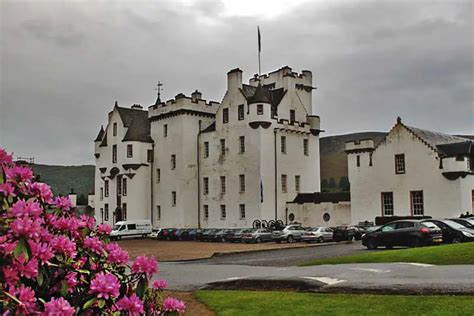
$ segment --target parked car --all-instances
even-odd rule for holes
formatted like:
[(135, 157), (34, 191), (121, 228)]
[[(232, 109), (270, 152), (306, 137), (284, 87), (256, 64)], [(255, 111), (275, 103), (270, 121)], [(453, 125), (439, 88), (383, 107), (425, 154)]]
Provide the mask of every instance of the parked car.
[(251, 231), (251, 229), (247, 228), (243, 228), (245, 229), (239, 229), (233, 230), (228, 232), (226, 236), (226, 240), (230, 242), (242, 242), (242, 234)]
[(303, 227), (299, 225), (288, 225), (282, 230), (277, 230), (273, 231), (272, 236), (273, 240), (277, 243), (281, 243), (282, 241), (286, 241), (290, 243), (295, 241), (296, 240), (301, 240), (303, 235), (305, 231)]
[(188, 229), (177, 229), (175, 235), (176, 240), (183, 241), (188, 239)]
[(201, 241), (212, 241), (213, 238), (217, 231), (219, 231), (219, 229), (218, 229), (210, 228), (212, 229), (207, 229), (203, 231)]
[(272, 232), (269, 229), (263, 228), (259, 229), (253, 229), (246, 232), (242, 234), (242, 242), (244, 243), (248, 243), (252, 242), (259, 243), (267, 241), (271, 241), (273, 240), (272, 236)]
[(473, 229), (474, 229), (474, 218), (453, 218), (449, 220), (451, 220), (460, 224), (468, 228)]
[(194, 240), (194, 241), (199, 239), (202, 234), (202, 230), (200, 229), (189, 229), (188, 232), (187, 236), (187, 240)]
[(120, 221), (115, 224), (110, 234), (110, 239), (120, 239), (126, 236), (140, 236), (143, 238), (147, 237), (147, 235), (151, 234), (152, 230), (151, 220), (130, 220), (128, 221)]
[(158, 239), (163, 240), (169, 240), (167, 241), (174, 239), (175, 231), (178, 229), (172, 228), (163, 228), (158, 235)]
[(337, 226), (333, 231), (333, 240), (337, 242), (344, 241), (349, 241), (356, 240), (356, 233), (360, 233), (360, 238), (362, 238), (362, 234), (361, 233), (357, 231), (355, 227), (351, 226)]
[(474, 230), (466, 227), (454, 221), (450, 220), (441, 220), (431, 219), (423, 221), (424, 223), (429, 222), (427, 223), (432, 223), (437, 226), (442, 230), (443, 240), (446, 243), (457, 243), (470, 241), (474, 241)]
[(153, 228), (151, 234), (148, 236), (153, 239), (158, 239), (158, 236), (161, 230), (161, 228)]
[(415, 247), (434, 244), (439, 244), (443, 241), (443, 237), (441, 229), (431, 222), (423, 222), (419, 220), (398, 220), (384, 225), (378, 229), (370, 232), (365, 233), (362, 239), (362, 244), (369, 249), (375, 249), (380, 246), (383, 246), (389, 249), (395, 246), (402, 246)]
[(327, 227), (317, 227), (313, 228), (310, 228), (305, 231), (302, 237), (302, 240), (308, 243), (313, 242), (317, 242), (321, 243), (327, 241), (332, 241), (333, 239), (333, 230)]
[(229, 231), (232, 231), (229, 229), (220, 229), (222, 230), (218, 230), (213, 236), (212, 241), (216, 241), (225, 242), (226, 240), (226, 236)]

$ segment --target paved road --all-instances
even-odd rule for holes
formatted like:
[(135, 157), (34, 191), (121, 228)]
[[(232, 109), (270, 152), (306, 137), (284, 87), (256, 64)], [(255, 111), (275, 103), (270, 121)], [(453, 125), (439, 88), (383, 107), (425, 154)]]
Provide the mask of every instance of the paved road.
[(224, 264), (240, 265), (261, 266), (294, 266), (313, 259), (320, 259), (347, 255), (369, 251), (363, 246), (362, 246), (360, 241), (351, 243), (323, 244), (318, 244), (314, 247), (302, 248), (296, 248), (273, 250), (269, 251), (228, 254), (208, 259), (193, 261), (193, 263), (213, 264), (217, 265)]
[(160, 264), (158, 277), (167, 279), (172, 290), (190, 291), (205, 287), (232, 289), (300, 289), (312, 291), (327, 292), (400, 293), (429, 293), (474, 294), (474, 266), (470, 265), (446, 266), (437, 266), (405, 263), (332, 265), (305, 267), (268, 267), (241, 265), (219, 265), (196, 263), (172, 263), (168, 262)]

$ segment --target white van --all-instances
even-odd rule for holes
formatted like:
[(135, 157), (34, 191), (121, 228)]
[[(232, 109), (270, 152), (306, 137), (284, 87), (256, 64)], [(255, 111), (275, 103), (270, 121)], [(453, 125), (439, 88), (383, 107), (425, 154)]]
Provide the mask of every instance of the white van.
[(127, 221), (120, 221), (115, 224), (110, 234), (111, 239), (120, 239), (125, 236), (140, 236), (140, 235), (144, 238), (152, 232), (152, 226), (150, 220), (129, 220)]

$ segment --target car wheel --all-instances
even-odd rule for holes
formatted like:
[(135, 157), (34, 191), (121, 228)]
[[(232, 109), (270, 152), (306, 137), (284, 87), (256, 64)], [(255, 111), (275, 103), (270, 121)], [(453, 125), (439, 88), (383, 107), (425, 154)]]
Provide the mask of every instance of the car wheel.
[(455, 244), (456, 243), (460, 243), (461, 241), (462, 240), (458, 237), (454, 237), (451, 242), (451, 243)]
[(287, 241), (289, 243), (293, 243), (294, 241), (294, 240), (293, 236), (289, 235), (291, 236), (288, 236)]
[(376, 245), (375, 240), (371, 239), (369, 240), (368, 241), (366, 246), (368, 248), (366, 249), (373, 250), (377, 249), (377, 243)]
[(410, 246), (412, 248), (419, 247), (420, 245), (420, 240), (417, 238), (415, 238), (411, 241)]
[(323, 237), (319, 237), (317, 240), (318, 243), (323, 243), (324, 242), (324, 238)]
[(385, 248), (388, 249), (393, 249), (393, 246), (391, 245), (386, 245)]
[(279, 244), (281, 243), (281, 240), (276, 240), (275, 242)]
[(256, 243), (261, 243), (262, 242), (260, 238), (258, 238), (260, 237), (256, 238), (255, 242), (256, 240)]

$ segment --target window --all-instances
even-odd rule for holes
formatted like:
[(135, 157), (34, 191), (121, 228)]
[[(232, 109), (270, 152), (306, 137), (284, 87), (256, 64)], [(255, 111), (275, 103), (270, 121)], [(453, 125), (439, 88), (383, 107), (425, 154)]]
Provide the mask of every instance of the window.
[(295, 175), (295, 190), (296, 192), (300, 192), (300, 175)]
[(382, 216), (392, 216), (395, 214), (394, 213), (393, 192), (383, 192), (381, 193), (382, 211)]
[(395, 173), (398, 174), (404, 174), (405, 172), (405, 158), (404, 154), (399, 154), (395, 155)]
[(113, 123), (113, 136), (117, 136), (117, 123)]
[(176, 167), (176, 156), (177, 155), (173, 154), (171, 156), (171, 168), (173, 171)]
[(473, 189), (471, 193), (472, 195), (472, 208), (471, 211), (472, 209), (471, 213), (474, 212), (474, 191)]
[(117, 177), (117, 194), (118, 196), (122, 195), (122, 182), (121, 177)]
[(204, 156), (205, 158), (209, 157), (209, 142), (205, 141), (207, 142), (204, 142)]
[(109, 220), (109, 206), (108, 204), (104, 204), (104, 220), (107, 221)]
[(222, 205), (220, 206), (221, 210), (221, 219), (224, 220), (226, 219), (226, 206), (224, 205)]
[(130, 230), (128, 231), (132, 230), (136, 230), (137, 228), (136, 229), (136, 224), (127, 224), (127, 230)]
[(159, 205), (156, 206), (157, 214), (157, 220), (161, 220), (161, 206)]
[(257, 104), (257, 115), (263, 115), (264, 113), (264, 111), (263, 104)]
[(243, 120), (244, 118), (244, 105), (242, 104), (238, 106), (238, 120)]
[(171, 203), (172, 201), (172, 206), (176, 206), (176, 191), (172, 191), (172, 199)]
[(128, 144), (127, 147), (127, 158), (129, 158), (133, 157), (133, 146), (132, 144)]
[(221, 156), (225, 156), (225, 139), (220, 139), (221, 152)]
[(103, 199), (104, 193), (104, 189), (102, 188), (100, 188), (100, 201), (104, 200)]
[(240, 213), (240, 219), (244, 219), (246, 218), (245, 205), (246, 204), (241, 204), (239, 205)]
[(285, 154), (286, 154), (286, 138), (285, 136), (281, 136), (281, 152)]
[(295, 116), (295, 110), (290, 110), (290, 122), (294, 122), (296, 121)]
[(225, 176), (221, 176), (220, 178), (221, 184), (221, 194), (225, 194), (226, 192), (226, 181)]
[(153, 150), (147, 150), (147, 162), (153, 162)]
[(417, 216), (425, 214), (424, 213), (424, 206), (423, 195), (423, 191), (412, 191), (410, 192), (411, 198), (411, 208), (413, 216)]
[(373, 166), (372, 157), (372, 153), (370, 153), (369, 156), (369, 166)]
[(204, 215), (204, 219), (208, 220), (207, 219), (209, 218), (209, 209), (208, 205), (203, 205)]
[(286, 174), (282, 174), (281, 177), (281, 182), (282, 192), (285, 193), (287, 192), (287, 176)]
[(165, 124), (163, 126), (163, 136), (165, 139), (168, 135), (168, 126), (169, 125)]
[(203, 180), (203, 185), (204, 189), (203, 192), (204, 190), (203, 194), (205, 195), (208, 195), (209, 193), (209, 179), (208, 177), (204, 177)]
[(357, 155), (356, 158), (356, 166), (359, 167), (360, 167), (360, 155)]
[(122, 218), (123, 220), (127, 220), (127, 205), (128, 204), (124, 203), (122, 205)]
[(246, 175), (243, 174), (239, 175), (240, 190), (240, 194), (241, 193), (245, 192), (245, 176)]
[(122, 185), (123, 183), (122, 188), (122, 194), (123, 196), (127, 196), (127, 178), (123, 178), (122, 181), (123, 182)]
[(104, 181), (105, 193), (105, 197), (108, 197), (109, 195), (109, 181), (107, 180)]
[(117, 145), (113, 145), (112, 148), (112, 163), (116, 163), (117, 161)]
[(161, 181), (161, 169), (156, 169), (156, 183), (160, 183)]
[(303, 148), (304, 154), (305, 156), (309, 156), (309, 143), (308, 139), (303, 139)]
[(239, 139), (239, 153), (244, 153), (245, 151), (245, 136), (240, 136)]
[(229, 110), (228, 108), (224, 108), (223, 111), (223, 123), (228, 123), (229, 121)]

